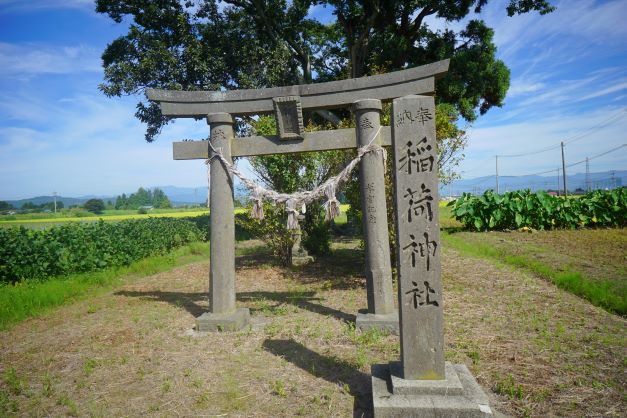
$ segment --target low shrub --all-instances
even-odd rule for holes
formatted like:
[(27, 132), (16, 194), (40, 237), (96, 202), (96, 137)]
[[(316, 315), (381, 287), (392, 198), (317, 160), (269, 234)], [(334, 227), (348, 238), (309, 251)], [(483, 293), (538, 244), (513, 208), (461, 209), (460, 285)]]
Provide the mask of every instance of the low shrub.
[(551, 196), (545, 192), (532, 193), (530, 190), (511, 192), (500, 195), (487, 190), (482, 196), (474, 196), (465, 192), (460, 198), (448, 203), (451, 208), (452, 215), (467, 228), (479, 231), (515, 229), (526, 227), (540, 230), (558, 228), (597, 227), (623, 227), (627, 225), (627, 191), (624, 187), (609, 191), (594, 191), (578, 198), (567, 198)]
[(98, 270), (114, 266), (124, 266), (148, 256), (167, 253), (173, 249), (194, 241), (207, 240), (207, 231), (199, 228), (192, 222), (184, 219), (168, 218), (151, 218), (136, 220), (125, 220), (118, 222), (70, 223), (41, 230), (34, 230), (23, 227), (0, 228), (0, 283), (13, 283), (28, 279), (42, 280), (49, 277)]

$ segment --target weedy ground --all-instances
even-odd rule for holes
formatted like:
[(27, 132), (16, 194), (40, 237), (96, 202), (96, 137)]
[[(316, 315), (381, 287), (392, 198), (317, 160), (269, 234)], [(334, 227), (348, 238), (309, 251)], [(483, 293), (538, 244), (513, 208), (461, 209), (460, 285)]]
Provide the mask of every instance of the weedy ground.
[(525, 228), (519, 231), (491, 232), (477, 233), (460, 230), (461, 225), (449, 217), (445, 207), (442, 225), (444, 230), (443, 237), (445, 244), (462, 252), (466, 255), (484, 258), (525, 270), (545, 279), (570, 292), (585, 299), (594, 305), (623, 316), (627, 316), (627, 234), (625, 228), (535, 231)]
[(456, 234), (465, 241), (473, 244), (482, 241), (492, 246), (505, 250), (508, 254), (533, 257), (552, 267), (555, 271), (575, 271), (583, 273), (592, 280), (599, 281), (609, 280), (619, 282), (627, 282), (627, 229), (582, 229), (575, 230), (535, 231), (526, 233), (517, 231), (511, 232), (495, 232), (479, 233), (461, 232)]
[[(308, 266), (290, 269), (276, 266), (258, 242), (239, 242), (236, 289), (238, 305), (250, 308), (255, 327), (241, 332), (197, 335), (191, 331), (195, 317), (207, 309), (206, 293), (209, 263), (199, 262), (145, 277), (21, 323), (0, 333), (0, 416), (266, 416), (371, 416), (369, 365), (399, 359), (398, 337), (374, 331), (363, 333), (354, 329), (355, 312), (366, 307), (363, 255), (357, 240), (336, 241), (333, 255)], [(445, 300), (445, 344), (447, 361), (466, 364), (491, 398), (493, 408), (512, 416), (626, 416), (627, 358), (626, 321), (559, 288), (532, 273), (483, 258), (470, 257), (445, 245), (442, 259)]]

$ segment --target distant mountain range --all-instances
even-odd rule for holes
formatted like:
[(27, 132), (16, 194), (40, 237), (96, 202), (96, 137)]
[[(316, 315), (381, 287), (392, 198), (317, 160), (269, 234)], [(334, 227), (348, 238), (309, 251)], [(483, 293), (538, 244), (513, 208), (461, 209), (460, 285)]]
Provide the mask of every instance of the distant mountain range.
[[(164, 186), (156, 186), (166, 194), (174, 206), (192, 205), (201, 204), (207, 201), (208, 186), (194, 188), (188, 187)], [(95, 195), (85, 195), (87, 196), (74, 197), (56, 196), (57, 202), (63, 202), (64, 207), (68, 207), (74, 205), (83, 205), (87, 200), (95, 198), (101, 199), (105, 202), (110, 201), (114, 204), (117, 196)], [(53, 202), (55, 197), (51, 195), (47, 196), (40, 196), (17, 200), (6, 200), (6, 202), (12, 205), (16, 208), (20, 208), (26, 203), (31, 202), (36, 205), (40, 205), (44, 203)], [(236, 189), (236, 197), (242, 196), (242, 192)], [(123, 192), (129, 195), (137, 191), (130, 192)], [(149, 189), (154, 189), (154, 186)]]
[[(106, 202), (108, 200), (114, 201), (116, 199), (113, 197), (98, 196), (92, 195), (87, 196), (83, 196), (75, 198), (73, 197), (69, 197), (57, 196), (56, 199), (57, 202), (63, 202), (64, 207), (68, 207), (74, 205), (82, 205), (88, 200), (93, 198), (97, 198), (101, 199)], [(7, 200), (6, 202), (10, 204), (16, 208), (21, 208), (25, 204), (30, 202), (36, 205), (40, 205), (45, 203), (54, 202), (55, 198), (54, 196), (39, 196), (31, 198), (16, 200)]]
[[(553, 176), (499, 176), (499, 191), (502, 192), (529, 188), (534, 191), (539, 190), (556, 190), (558, 186), (557, 174)], [(158, 186), (168, 197), (174, 206), (202, 204), (206, 202), (208, 189), (206, 186), (196, 187)], [(441, 196), (457, 196), (464, 192), (475, 193), (482, 193), (486, 190), (495, 188), (495, 175), (470, 179), (456, 180), (451, 185), (442, 186), (440, 192)], [(602, 172), (590, 173), (590, 185), (592, 189), (602, 189), (620, 187), (627, 184), (627, 170), (618, 170)], [(88, 195), (77, 197), (71, 197), (57, 196), (57, 202), (63, 202), (65, 207), (84, 204), (88, 200), (94, 198), (115, 202), (116, 196)], [(567, 176), (567, 187), (571, 192), (577, 189), (586, 190), (587, 186), (586, 173), (577, 173)], [(16, 209), (29, 201), (37, 205), (54, 201), (54, 196), (38, 196), (31, 198), (16, 200), (8, 200)], [(236, 187), (236, 198), (245, 197), (246, 193)], [(558, 187), (562, 187), (562, 178)]]
[[(552, 176), (499, 176), (499, 193), (516, 190), (529, 189), (533, 191), (542, 190), (556, 190), (558, 186), (557, 172)], [(441, 196), (458, 196), (465, 192), (479, 194), (489, 189), (495, 190), (496, 184), (495, 175), (468, 179), (456, 180), (450, 185), (442, 186), (440, 190)], [(627, 185), (627, 170), (616, 170), (610, 171), (590, 173), (589, 180), (591, 189), (610, 189)], [(572, 192), (578, 189), (587, 190), (587, 181), (585, 173), (577, 173), (572, 175), (567, 175), (566, 179), (568, 191)], [(563, 187), (563, 179), (560, 175), (559, 182), (560, 191)]]

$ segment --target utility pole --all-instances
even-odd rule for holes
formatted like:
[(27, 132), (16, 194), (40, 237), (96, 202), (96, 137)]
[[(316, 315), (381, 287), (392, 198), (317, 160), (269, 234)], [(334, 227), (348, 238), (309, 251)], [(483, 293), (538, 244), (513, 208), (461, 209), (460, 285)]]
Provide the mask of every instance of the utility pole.
[(615, 171), (612, 171), (612, 175), (611, 179), (612, 189), (615, 189), (616, 187)]
[(499, 181), (498, 164), (498, 155), (495, 156), (496, 176), (496, 194), (499, 194)]
[(586, 188), (587, 192), (591, 192), (591, 185), (590, 174), (589, 163), (589, 159), (590, 158), (586, 157)]
[(557, 193), (559, 197), (561, 195), (560, 184), (560, 168), (558, 168), (557, 171)]
[(449, 199), (453, 198), (452, 197), (452, 183), (451, 170), (449, 169), (448, 173), (449, 177), (448, 179), (449, 181), (448, 187), (449, 185)]
[(53, 192), (54, 200), (54, 212), (56, 215), (57, 211), (57, 192), (55, 192), (57, 191)]
[(561, 144), (562, 164), (563, 182), (564, 192), (564, 196), (567, 196), (567, 184), (565, 167), (564, 148), (564, 143), (562, 140)]

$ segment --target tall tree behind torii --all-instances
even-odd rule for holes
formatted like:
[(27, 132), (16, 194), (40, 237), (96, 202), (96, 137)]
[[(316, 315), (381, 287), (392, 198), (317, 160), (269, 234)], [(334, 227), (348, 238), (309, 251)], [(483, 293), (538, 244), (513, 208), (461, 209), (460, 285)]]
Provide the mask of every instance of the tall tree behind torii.
[[(128, 16), (133, 20), (128, 33), (112, 42), (102, 55), (106, 81), (99, 87), (108, 96), (138, 94), (148, 87), (191, 90), (208, 90), (267, 87), (363, 76), (374, 69), (390, 71), (447, 58), (452, 58), (449, 74), (438, 83), (437, 101), (452, 104), (465, 119), (471, 121), (494, 106), (501, 106), (509, 86), (509, 71), (504, 63), (496, 58), (492, 30), (481, 21), (473, 20), (460, 32), (431, 30), (424, 20), (428, 15), (451, 22), (461, 20), (473, 10), (479, 12), (490, 0), (291, 0), (124, 0), (96, 0), (96, 10), (119, 22)], [(168, 120), (160, 115), (159, 107), (141, 97), (135, 115), (147, 125), (146, 140), (153, 141)], [(538, 11), (543, 15), (554, 8), (547, 0), (510, 0), (506, 10), (509, 15)], [(311, 6), (332, 6), (336, 21), (327, 25), (307, 17)]]

